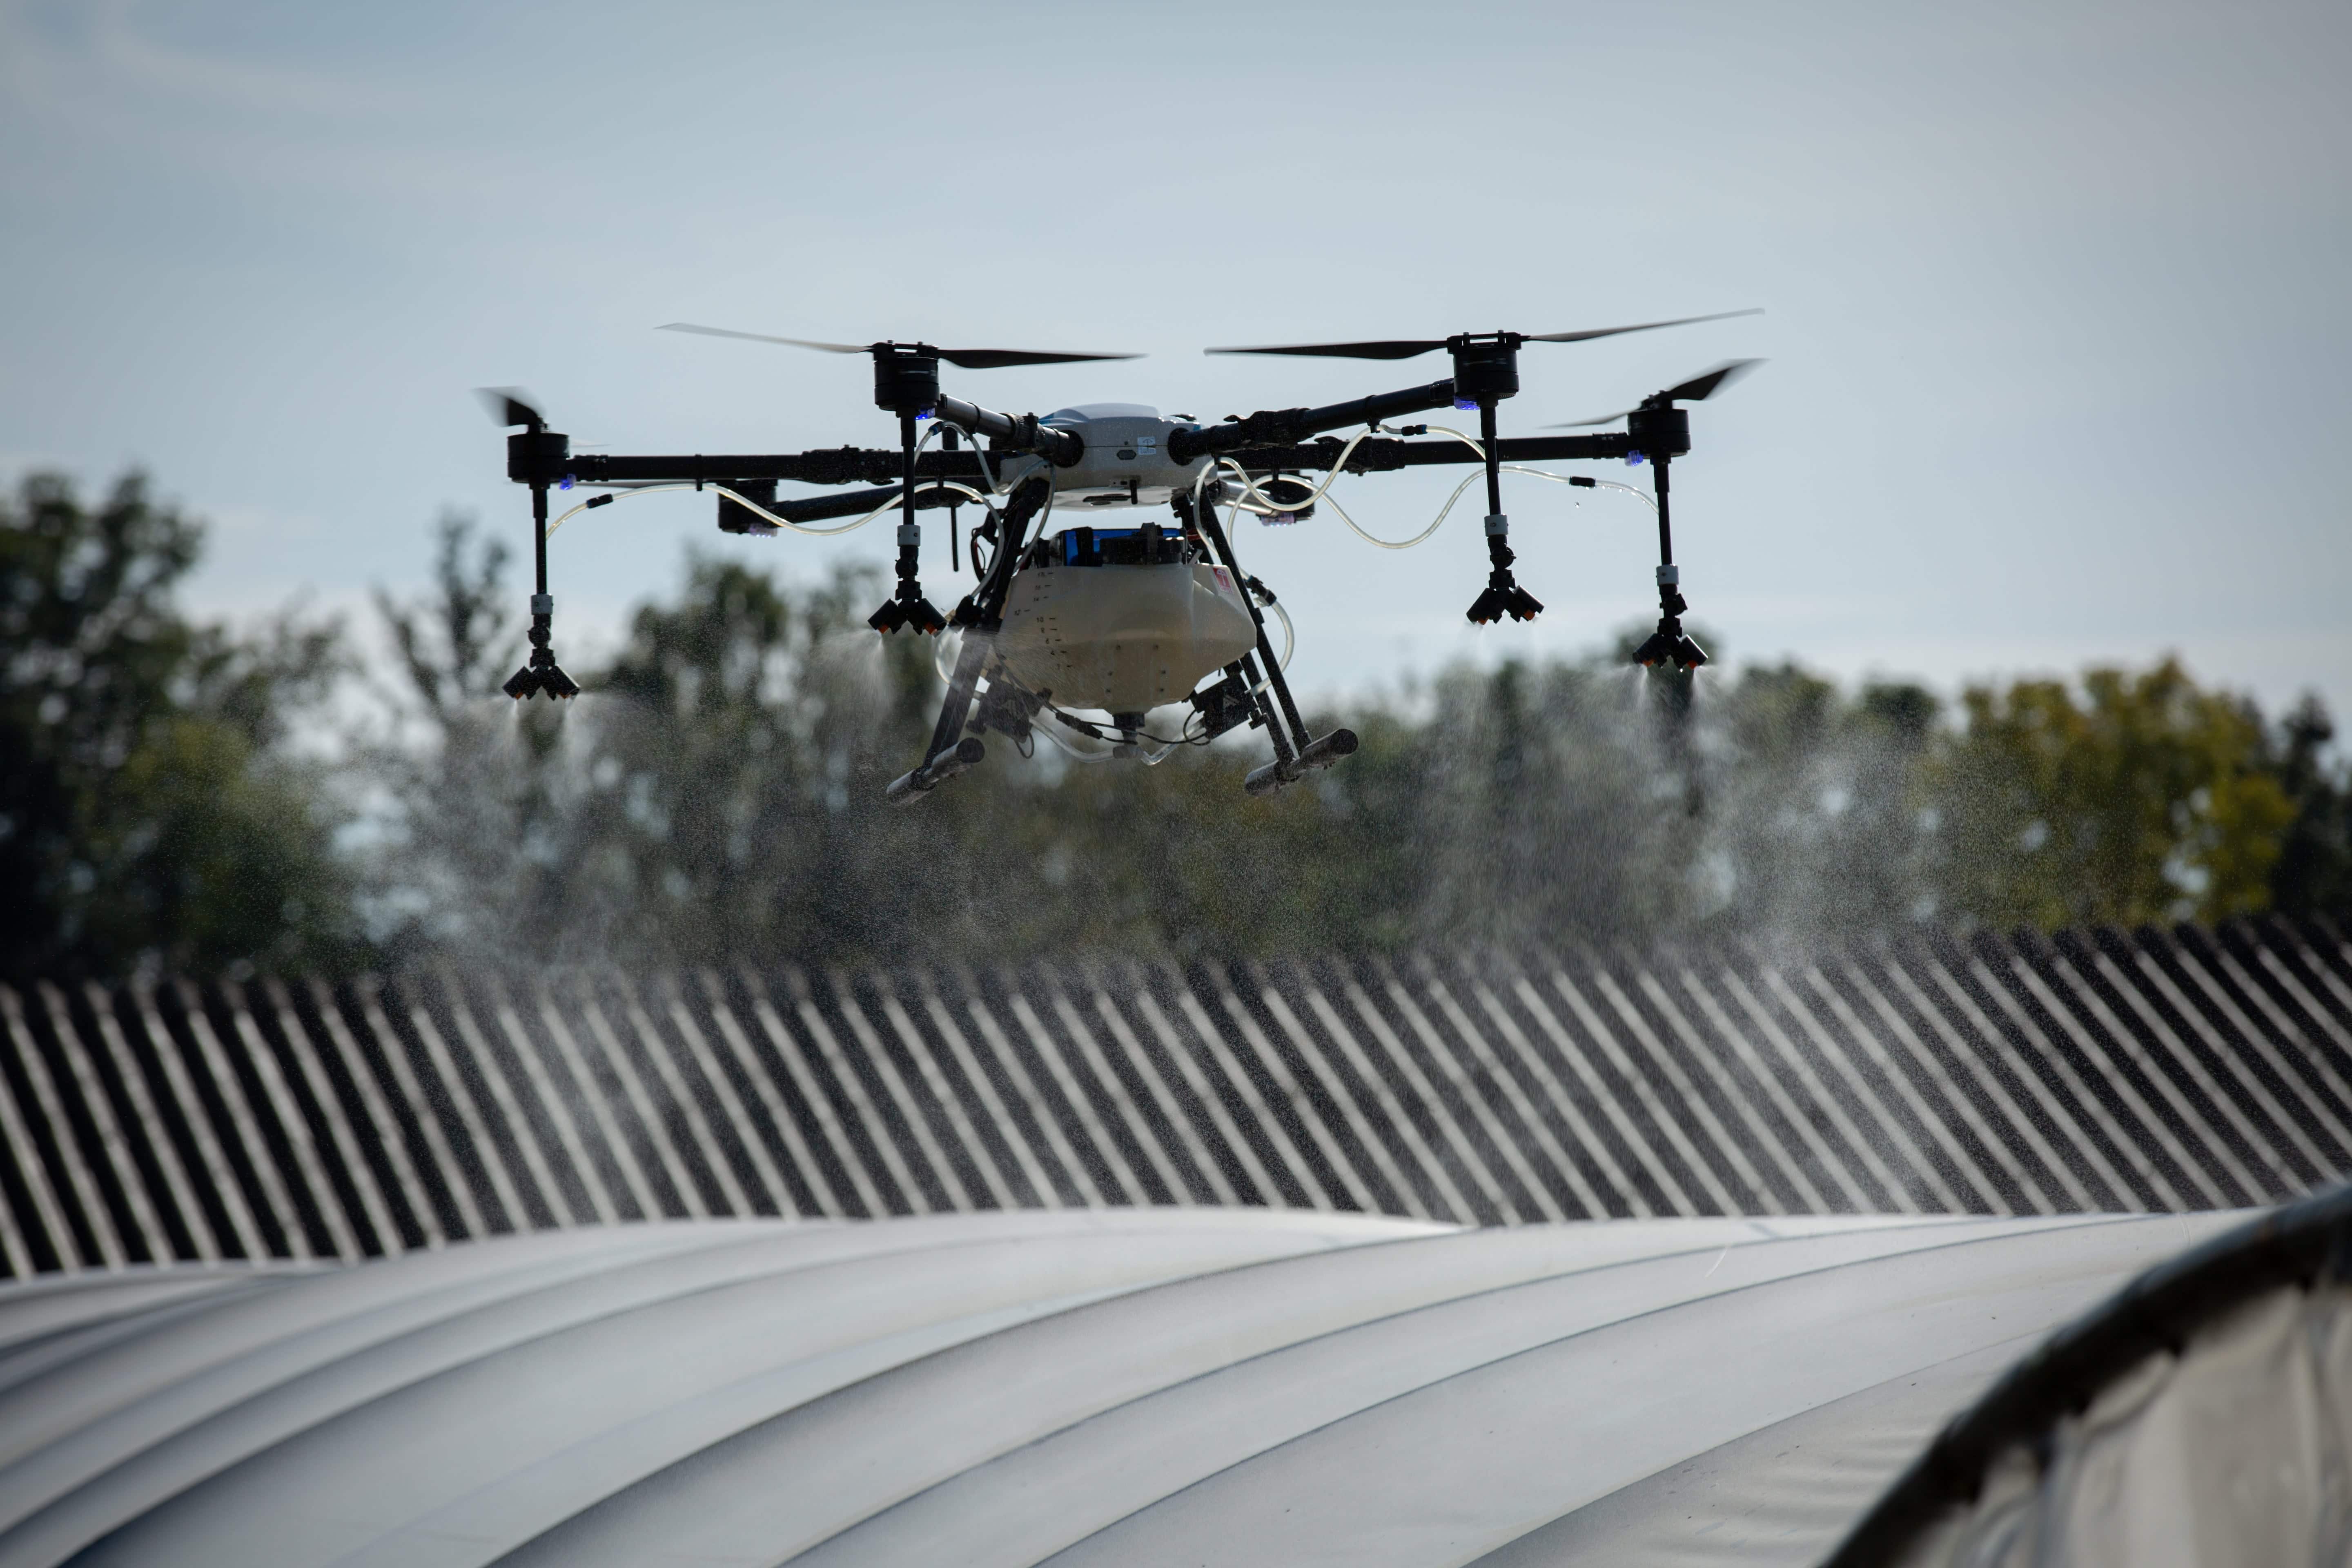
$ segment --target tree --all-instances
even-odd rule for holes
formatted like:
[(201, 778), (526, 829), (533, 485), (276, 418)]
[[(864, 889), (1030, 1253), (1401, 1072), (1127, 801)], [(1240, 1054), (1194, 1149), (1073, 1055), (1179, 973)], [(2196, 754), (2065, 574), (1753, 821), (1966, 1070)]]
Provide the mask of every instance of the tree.
[(127, 475), (97, 507), (86, 507), (63, 476), (28, 476), (12, 502), (0, 498), (0, 966), (13, 975), (120, 975), (142, 964), (217, 969), (237, 961), (331, 966), (352, 954), (347, 876), (332, 842), (340, 822), (320, 766), (297, 761), (287, 749), (289, 727), (343, 672), (338, 628), (283, 614), (255, 638), (183, 617), (173, 594), (202, 552), (201, 526), (149, 499), (142, 477)]
[(509, 552), (496, 540), (478, 540), (470, 519), (446, 513), (436, 526), (431, 591), (415, 601), (400, 601), (378, 587), (375, 607), (400, 658), (399, 680), (385, 692), (396, 730), (362, 752), (362, 763), (389, 804), (382, 831), (368, 858), (365, 908), (387, 955), (394, 962), (437, 952), (468, 961), (534, 963), (601, 958), (611, 952), (612, 902), (603, 892), (606, 861), (580, 819), (589, 792), (572, 704), (516, 703), (499, 689), (522, 647), (507, 581)]
[(1687, 869), (1696, 839), (1686, 804), (1686, 781), (1671, 730), (1660, 729), (1637, 701), (1639, 674), (1594, 662), (1530, 667), (1508, 660), (1484, 677), (1458, 670), (1435, 682), (1435, 710), (1406, 743), (1411, 792), (1387, 800), (1387, 820), (1370, 825), (1376, 836), (1410, 847), (1402, 891), (1413, 896), (1395, 935), (1412, 940), (1547, 942), (1575, 935), (1606, 941), (1646, 939), (1677, 924), (1690, 912)]
[(857, 607), (877, 591), (871, 574), (853, 569), (821, 588), (789, 593), (766, 574), (729, 562), (694, 560), (677, 605), (640, 608), (628, 642), (612, 666), (590, 682), (594, 733), (595, 819), (625, 866), (625, 895), (646, 945), (697, 962), (756, 952), (816, 958), (895, 954), (931, 924), (955, 925), (971, 865), (957, 827), (978, 803), (962, 795), (900, 808), (881, 802), (885, 784), (914, 762), (929, 730), (929, 638), (873, 637)]
[(2294, 810), (2294, 819), (2284, 833), (2271, 879), (2272, 903), (2280, 912), (2297, 916), (2324, 915), (2352, 922), (2352, 794), (2340, 766), (2331, 766), (2327, 751), (2336, 735), (2331, 717), (2318, 697), (2306, 695), (2281, 724), (2273, 765), (2280, 785)]
[(1938, 879), (1944, 910), (1996, 925), (2137, 924), (2186, 919), (2216, 921), (2263, 909), (2294, 806), (2271, 767), (2263, 725), (2249, 701), (2198, 688), (2175, 660), (2140, 674), (2095, 668), (2083, 678), (2081, 699), (2063, 682), (2029, 679), (2005, 689), (1972, 687), (1962, 695), (1968, 727), (1941, 745), (1928, 784), (1938, 819)]
[(1239, 790), (1265, 740), (1248, 729), (1147, 767), (1069, 762), (1041, 738), (1030, 761), (992, 733), (987, 770), (903, 808), (884, 804), (882, 787), (920, 753), (939, 698), (929, 639), (873, 637), (857, 614), (877, 587), (856, 572), (803, 588), (736, 563), (691, 559), (681, 592), (637, 609), (625, 647), (572, 705), (510, 704), (496, 689), (517, 656), (500, 550), (445, 521), (431, 596), (411, 606), (380, 600), (404, 661), (404, 704), (422, 742), (383, 753), (403, 805), (384, 858), (387, 906), (405, 910), (406, 947), (532, 963), (617, 962), (638, 967), (769, 958), (853, 964), (1110, 952), (1197, 960), (1473, 942), (1643, 942), (1702, 931), (1817, 939), (1879, 932), (1921, 918), (2047, 925), (2252, 912), (2288, 877), (2289, 816), (2323, 850), (2344, 826), (2343, 796), (2315, 718), (2273, 746), (2249, 704), (2197, 688), (2172, 664), (2136, 677), (2095, 670), (2080, 692), (2045, 681), (1969, 692), (1959, 731), (1921, 687), (1879, 683), (1851, 693), (1791, 664), (1662, 683), (1604, 658), (1448, 671), (1429, 688), (1427, 711), (1377, 704), (1317, 717), (1317, 731), (1347, 721), (1364, 743), (1346, 763), (1265, 801)]
[(1864, 687), (1857, 700), (1792, 663), (1751, 667), (1711, 694), (1703, 712), (1702, 733), (1707, 740), (1708, 810), (1692, 827), (1704, 842), (1701, 875), (1717, 885), (1712, 925), (1746, 931), (1818, 936), (1882, 931), (1918, 918), (1924, 891), (1921, 762), (1935, 732), (1938, 703), (1916, 685), (1876, 684)]

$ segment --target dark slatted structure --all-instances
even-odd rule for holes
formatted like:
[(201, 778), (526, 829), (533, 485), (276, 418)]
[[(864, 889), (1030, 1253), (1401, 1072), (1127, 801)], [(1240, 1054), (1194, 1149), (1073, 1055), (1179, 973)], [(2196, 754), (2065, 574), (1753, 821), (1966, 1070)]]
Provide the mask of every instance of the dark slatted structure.
[(2332, 927), (2270, 921), (2220, 930), (1906, 939), (1826, 951), (1732, 945), (1616, 952), (1579, 950), (1192, 966), (1117, 963), (862, 973), (733, 970), (639, 978), (428, 971), (386, 979), (0, 988), (0, 1261), (10, 1274), (227, 1258), (357, 1258), (521, 1229), (725, 1215), (857, 1216), (997, 1207), (1189, 1204), (1309, 1206), (1477, 1224), (1674, 1215), (2207, 1209), (2268, 1203), (2352, 1174), (2352, 950)]

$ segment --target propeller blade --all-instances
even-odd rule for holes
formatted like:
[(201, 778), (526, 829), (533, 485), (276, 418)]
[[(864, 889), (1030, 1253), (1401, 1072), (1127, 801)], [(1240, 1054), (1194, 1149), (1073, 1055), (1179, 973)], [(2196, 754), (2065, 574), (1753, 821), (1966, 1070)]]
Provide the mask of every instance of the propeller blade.
[(1210, 354), (1263, 354), (1337, 357), (1388, 361), (1412, 358), (1445, 346), (1445, 339), (1430, 340), (1398, 340), (1295, 345), (1210, 348), (1202, 351)]
[(1683, 383), (1658, 395), (1655, 401), (1664, 402), (1706, 400), (1713, 394), (1739, 378), (1755, 366), (1763, 363), (1761, 359), (1747, 359), (1729, 362), (1702, 375)]
[[(1270, 348), (1203, 348), (1213, 355), (1328, 355), (1335, 360), (1408, 360), (1447, 344), (1445, 339), (1387, 339), (1371, 343), (1280, 343)], [(1650, 331), (1657, 327), (1687, 327), (1695, 322), (1726, 322), (1736, 315), (1765, 315), (1761, 310), (1725, 310), (1717, 315), (1680, 315), (1670, 322), (1638, 322), (1631, 327), (1596, 327), (1589, 331), (1528, 331), (1520, 337), (1528, 343), (1583, 343), (1591, 339), (1612, 339), (1622, 331)]]
[(543, 416), (529, 399), (529, 395), (518, 388), (476, 388), (476, 392), (498, 424), (506, 427), (536, 426), (543, 427), (546, 422)]
[(1759, 308), (1652, 322), (1560, 333), (1527, 335), (1527, 341), (1559, 342), (1581, 342), (1630, 332), (1722, 320), (1763, 313)]
[[(1137, 354), (1108, 353), (1045, 352), (990, 349), (935, 350), (940, 358), (965, 369), (1003, 368), (1012, 366), (1139, 358)], [(847, 344), (753, 333), (690, 323), (674, 322), (656, 329), (801, 347), (838, 353), (868, 353), (887, 346), (883, 343)]]
[[(1334, 343), (1213, 348), (1203, 351), (1212, 354), (1247, 353), (1358, 358), (1371, 360), (1399, 360), (1414, 357), (1445, 346), (1446, 339), (1429, 340), (1394, 340)], [(1760, 309), (1736, 311), (1616, 327), (1549, 334), (1521, 334), (1522, 342), (1577, 342), (1630, 332), (1761, 313)]]
[[(1754, 367), (1764, 363), (1762, 359), (1747, 359), (1729, 362), (1713, 370), (1645, 399), (1644, 405), (1661, 405), (1679, 401), (1702, 401), (1743, 376)], [(1609, 424), (1626, 417), (1634, 411), (1630, 409), (1587, 420), (1549, 425), (1542, 427), (1553, 429), (1580, 428)]]
[(837, 343), (752, 333), (691, 323), (672, 322), (656, 329), (803, 347), (836, 353), (867, 353), (872, 345)]
[(1078, 362), (1127, 360), (1143, 357), (1139, 354), (1118, 353), (1039, 352), (1005, 350), (969, 349), (938, 351), (941, 359), (964, 369), (983, 369)]

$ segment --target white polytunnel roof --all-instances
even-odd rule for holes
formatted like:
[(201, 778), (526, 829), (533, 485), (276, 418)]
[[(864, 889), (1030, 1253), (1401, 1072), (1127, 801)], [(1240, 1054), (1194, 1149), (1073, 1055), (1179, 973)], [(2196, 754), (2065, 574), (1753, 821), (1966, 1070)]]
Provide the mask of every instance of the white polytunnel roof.
[(0, 1288), (0, 1568), (114, 1564), (1454, 1564), (1803, 1563), (1820, 1558), (1939, 1424), (2046, 1334), (2148, 1266), (2234, 1223), (2235, 1215), (1651, 1220), (1469, 1229), (1319, 1212), (1166, 1207), (828, 1222), (686, 1221), (518, 1235), (347, 1267), (179, 1265)]

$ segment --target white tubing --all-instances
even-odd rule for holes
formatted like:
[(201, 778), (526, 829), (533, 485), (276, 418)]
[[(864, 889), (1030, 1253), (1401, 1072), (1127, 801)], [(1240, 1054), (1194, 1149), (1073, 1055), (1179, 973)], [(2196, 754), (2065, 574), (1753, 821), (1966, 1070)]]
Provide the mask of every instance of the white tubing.
[[(954, 661), (948, 657), (949, 637), (943, 633), (933, 638), (935, 671), (943, 682), (952, 682), (953, 675), (952, 666)], [(957, 654), (959, 658), (961, 650), (961, 641), (962, 634), (959, 630), (956, 646)]]
[(1286, 670), (1295, 648), (1296, 638), (1295, 628), (1290, 617), (1278, 600), (1270, 600), (1266, 607), (1274, 611), (1281, 622), (1285, 632), (1285, 645), (1279, 659), (1279, 667)]
[[(1370, 427), (1351, 439), (1333, 461), (1329, 477), (1307, 498), (1286, 504), (1276, 502), (1255, 485), (1248, 474), (1230, 459), (1222, 458), (1201, 476), (1203, 480), (1211, 471), (1229, 472), (1239, 479), (1245, 497), (1234, 508), (1262, 515), (1297, 510), (1325, 500), (1350, 531), (1375, 547), (1391, 550), (1410, 549), (1425, 542), (1438, 531), (1465, 490), (1482, 476), (1474, 473), (1458, 485), (1431, 524), (1418, 534), (1402, 541), (1385, 540), (1370, 533), (1327, 493), (1344, 469), (1345, 459), (1358, 443), (1378, 431)], [(1572, 485), (1570, 477), (1521, 465), (1503, 464), (1498, 471)], [(1645, 491), (1611, 480), (1594, 480), (1574, 488), (1604, 489), (1631, 495), (1655, 508), (1655, 500)], [(1483, 463), (1486, 454), (1482, 443), (1465, 433), (1449, 427), (1429, 426), (1429, 432), (1454, 438), (1471, 448)], [(1196, 507), (1202, 481), (1196, 479)]]
[(1405, 541), (1383, 540), (1368, 532), (1334, 500), (1331, 506), (1349, 529), (1368, 542), (1383, 549), (1401, 550), (1412, 548), (1423, 542), (1433, 536), (1446, 520), (1464, 492), (1485, 476), (1481, 471), (1469, 476), (1457, 487), (1431, 524), (1420, 533)]
[[(1240, 479), (1249, 503), (1239, 503), (1245, 510), (1276, 513), (1299, 510), (1318, 501), (1345, 472), (1347, 460), (1360, 443), (1375, 436), (1389, 434), (1377, 426), (1369, 426), (1349, 438), (1330, 464), (1328, 477), (1301, 500), (1287, 503), (1276, 502), (1259, 489), (1247, 473), (1229, 459), (1221, 458), (1213, 467), (1233, 473)], [(1484, 461), (1484, 447), (1478, 441), (1462, 432), (1448, 427), (1430, 426), (1426, 429), (1464, 442)]]
[[(1344, 471), (1347, 458), (1360, 442), (1382, 431), (1377, 426), (1369, 426), (1350, 439), (1333, 460), (1328, 477), (1306, 498), (1285, 505), (1271, 500), (1239, 466), (1222, 457), (1203, 476), (1215, 469), (1231, 472), (1240, 479), (1246, 499), (1235, 503), (1237, 509), (1263, 514), (1299, 510), (1324, 498)], [(1478, 476), (1474, 475), (1459, 485), (1431, 525), (1413, 538), (1401, 542), (1383, 540), (1366, 531), (1334, 500), (1331, 505), (1350, 530), (1367, 542), (1383, 549), (1400, 550), (1414, 547), (1429, 539), (1444, 521), (1461, 495)], [(1428, 426), (1429, 432), (1451, 437), (1469, 447), (1483, 463), (1486, 450), (1478, 440), (1452, 427)]]
[(1081, 750), (1074, 743), (1071, 736), (1064, 735), (1060, 724), (1033, 721), (1033, 731), (1045, 734), (1059, 749), (1075, 760), (1082, 763), (1097, 763), (1111, 761), (1114, 751), (1091, 752)]
[(1570, 485), (1579, 489), (1606, 489), (1623, 493), (1643, 501), (1654, 510), (1656, 504), (1653, 496), (1645, 491), (1611, 480), (1591, 480), (1579, 485), (1575, 478), (1555, 474), (1549, 471), (1516, 465), (1502, 465), (1500, 471), (1522, 475)]

